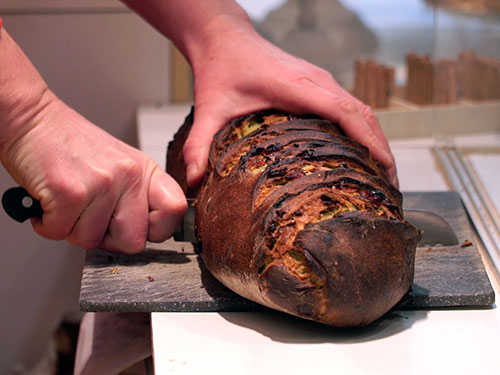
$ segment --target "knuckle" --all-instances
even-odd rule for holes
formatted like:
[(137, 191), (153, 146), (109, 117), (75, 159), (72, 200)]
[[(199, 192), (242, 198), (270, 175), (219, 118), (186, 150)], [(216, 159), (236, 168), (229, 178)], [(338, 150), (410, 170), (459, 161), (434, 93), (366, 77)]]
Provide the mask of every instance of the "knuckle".
[(108, 171), (100, 171), (96, 177), (94, 178), (96, 186), (97, 186), (97, 190), (101, 192), (106, 192), (110, 190), (113, 185), (114, 181), (113, 174)]
[(77, 207), (83, 202), (85, 202), (89, 194), (88, 190), (84, 184), (80, 183), (74, 183), (74, 181), (68, 181), (62, 183), (55, 189), (56, 193), (60, 199), (64, 202), (64, 206), (73, 207)]
[(309, 76), (304, 75), (300, 75), (291, 79), (291, 83), (292, 82), (299, 86), (308, 85), (309, 85), (314, 82), (312, 80)]
[(378, 122), (377, 118), (373, 110), (370, 106), (363, 104), (361, 106), (361, 112), (363, 116), (367, 122), (370, 125)]
[(140, 164), (132, 158), (127, 157), (120, 159), (117, 163), (117, 172), (125, 175), (131, 177), (141, 176), (142, 174), (142, 168)]
[(115, 168), (112, 173), (110, 184), (116, 184), (116, 177), (118, 177), (118, 181), (122, 181), (123, 185), (121, 187), (127, 186), (128, 189), (133, 188), (141, 184), (142, 179), (143, 181), (144, 174), (143, 165), (139, 162), (131, 158), (126, 157), (120, 160), (116, 163)]
[(358, 111), (358, 106), (352, 99), (343, 97), (338, 99), (338, 104), (343, 113), (347, 115), (352, 115), (357, 113)]
[(293, 72), (289, 75), (292, 77), (290, 81), (291, 81), (299, 85), (315, 83), (316, 82), (326, 82), (324, 81), (330, 82), (334, 80), (331, 74), (326, 70), (322, 68), (308, 63), (305, 67), (301, 67), (298, 71)]
[(324, 69), (319, 67), (315, 67), (315, 69), (313, 73), (318, 79), (325, 81), (329, 81), (333, 80), (331, 73)]

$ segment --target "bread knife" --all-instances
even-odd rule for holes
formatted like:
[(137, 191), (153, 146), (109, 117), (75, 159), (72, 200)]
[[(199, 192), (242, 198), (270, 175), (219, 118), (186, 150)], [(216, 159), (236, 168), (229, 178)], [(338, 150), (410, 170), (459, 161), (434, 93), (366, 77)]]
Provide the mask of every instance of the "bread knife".
[(6, 213), (13, 219), (21, 223), (32, 217), (42, 217), (43, 213), (43, 210), (39, 201), (34, 198), (22, 187), (14, 187), (5, 191), (2, 197), (2, 205)]
[[(452, 227), (441, 217), (431, 212), (411, 209), (404, 209), (404, 216), (406, 220), (417, 228), (422, 232), (422, 237), (418, 244), (419, 247), (440, 245), (445, 246), (453, 246), (458, 245), (458, 240)], [(35, 199), (22, 187), (14, 187), (5, 191), (2, 197), (2, 204), (5, 211), (10, 217), (19, 222), (23, 222), (31, 217), (42, 217), (43, 213), (40, 202)], [(173, 237), (175, 241), (198, 243), (198, 239), (195, 232), (195, 210), (194, 203), (195, 199), (188, 198), (188, 208), (186, 213), (183, 218), (182, 222), (174, 232)]]
[[(443, 245), (444, 246), (454, 246), (460, 244), (453, 229), (447, 221), (440, 216), (429, 211), (410, 209), (404, 209), (404, 219), (421, 231), (422, 236), (417, 246), (419, 247)], [(195, 208), (193, 204), (195, 199), (188, 198), (188, 209), (181, 224), (177, 229), (173, 236), (175, 241), (197, 243), (198, 239), (195, 232)]]
[[(22, 187), (19, 186), (10, 188), (3, 193), (2, 198), (2, 205), (6, 213), (14, 220), (21, 223), (32, 217), (42, 218), (44, 212), (39, 201), (34, 198)], [(181, 224), (176, 230), (173, 236), (176, 241), (189, 242), (198, 243), (194, 228), (194, 221), (195, 209), (193, 204), (195, 199), (188, 198), (188, 208)]]

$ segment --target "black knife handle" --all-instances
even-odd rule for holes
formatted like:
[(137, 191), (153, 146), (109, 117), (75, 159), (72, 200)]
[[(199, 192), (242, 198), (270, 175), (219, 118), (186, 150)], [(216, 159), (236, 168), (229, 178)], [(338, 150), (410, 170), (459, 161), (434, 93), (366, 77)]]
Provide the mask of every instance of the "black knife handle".
[(35, 199), (22, 187), (14, 187), (5, 191), (2, 197), (2, 204), (5, 211), (11, 218), (21, 223), (31, 217), (42, 217), (43, 211), (39, 201)]

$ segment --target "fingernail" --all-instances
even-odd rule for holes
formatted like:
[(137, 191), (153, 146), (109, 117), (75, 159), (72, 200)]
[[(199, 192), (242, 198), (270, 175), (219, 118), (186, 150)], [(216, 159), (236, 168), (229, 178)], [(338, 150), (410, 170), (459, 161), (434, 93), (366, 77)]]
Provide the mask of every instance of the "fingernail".
[(198, 166), (196, 163), (192, 163), (187, 166), (186, 177), (189, 186), (190, 185), (191, 185), (193, 181), (194, 181), (197, 179), (199, 170)]

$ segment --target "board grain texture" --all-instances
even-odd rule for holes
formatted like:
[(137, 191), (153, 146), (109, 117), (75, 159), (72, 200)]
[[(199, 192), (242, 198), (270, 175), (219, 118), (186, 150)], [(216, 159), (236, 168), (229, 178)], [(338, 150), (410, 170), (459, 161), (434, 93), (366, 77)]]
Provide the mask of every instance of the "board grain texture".
[[(149, 244), (142, 254), (126, 255), (94, 250), (87, 253), (82, 279), (79, 304), (82, 311), (154, 312), (243, 311), (265, 310), (266, 308), (237, 295), (225, 287), (211, 275), (189, 243), (180, 243), (169, 240), (162, 244)], [(395, 308), (401, 309), (466, 307), (471, 308), (489, 308), (493, 306), (495, 296), (474, 240), (473, 229), (458, 194), (454, 192), (404, 192), (404, 208), (426, 210), (441, 216), (451, 225), (457, 236), (460, 245), (453, 246), (417, 247), (414, 283), (411, 289)], [(459, 246), (465, 241), (471, 241), (472, 245), (464, 247)]]

